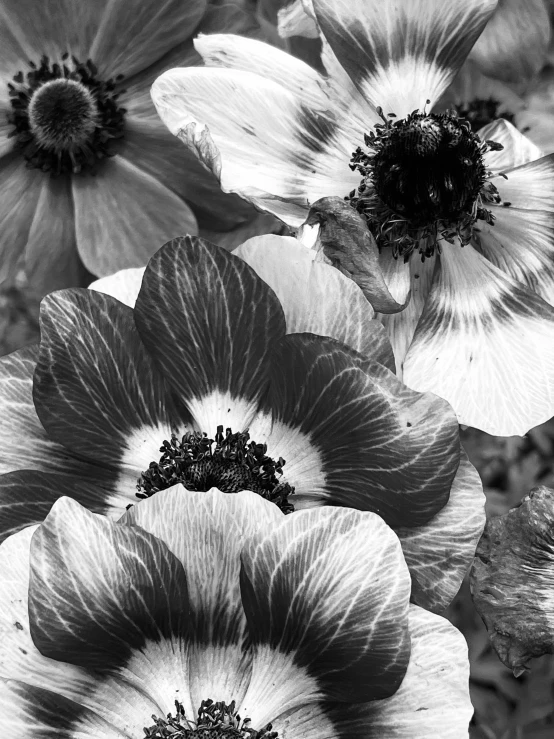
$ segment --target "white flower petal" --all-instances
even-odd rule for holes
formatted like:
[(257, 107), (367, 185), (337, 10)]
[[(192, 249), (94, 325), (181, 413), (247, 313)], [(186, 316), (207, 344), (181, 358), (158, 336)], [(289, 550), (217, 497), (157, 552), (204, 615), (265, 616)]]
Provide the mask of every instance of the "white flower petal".
[(113, 274), (94, 281), (87, 288), (93, 289), (116, 298), (121, 302), (131, 307), (134, 307), (142, 282), (145, 267), (139, 267), (121, 270)]
[[(544, 153), (530, 139), (523, 134), (512, 124), (504, 119), (500, 119), (485, 126), (477, 132), (482, 141), (491, 140), (501, 144), (504, 148), (499, 151), (490, 151), (486, 153), (484, 159), (486, 167), (494, 172), (501, 172), (506, 173), (506, 171), (540, 158)], [(501, 181), (497, 181), (499, 188), (504, 189)]]

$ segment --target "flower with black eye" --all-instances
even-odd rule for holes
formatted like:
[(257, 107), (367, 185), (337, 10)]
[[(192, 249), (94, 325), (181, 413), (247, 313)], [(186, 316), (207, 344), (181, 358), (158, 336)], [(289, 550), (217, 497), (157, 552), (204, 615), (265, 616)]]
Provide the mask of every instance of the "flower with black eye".
[(250, 222), (256, 213), (234, 196), (223, 195), (215, 178), (205, 171), (196, 158), (177, 147), (158, 117), (148, 95), (152, 79), (172, 63), (198, 63), (190, 37), (200, 29), (240, 31), (249, 27), (249, 17), (237, 0), (214, 15), (212, 5), (202, 0), (170, 0), (161, 4), (140, 0), (115, 0), (109, 3), (89, 0), (5, 0), (0, 17), (1, 54), (0, 71), (0, 282), (10, 279), (18, 267), (23, 267), (37, 292), (78, 283), (82, 264), (95, 275), (105, 275), (123, 267), (142, 266), (166, 240), (183, 233), (226, 231)]
[[(313, 203), (330, 196), (345, 198), (364, 219), (368, 239), (378, 251), (378, 261), (388, 288), (403, 311), (382, 317), (393, 345), (398, 373), (411, 388), (432, 391), (450, 401), (461, 422), (498, 435), (522, 434), (554, 414), (554, 155), (541, 158), (537, 148), (505, 120), (474, 133), (467, 121), (453, 113), (432, 113), (433, 106), (454, 77), (495, 8), (495, 0), (352, 0), (313, 0), (313, 8), (323, 39), (323, 75), (283, 52), (263, 44), (230, 35), (197, 38), (195, 44), (208, 67), (170, 70), (155, 81), (152, 95), (163, 121), (188, 146), (195, 145), (203, 161), (219, 176), (224, 190), (238, 193), (295, 227), (304, 223)], [(214, 113), (213, 100), (226, 100), (226, 117)]]
[(0, 724), (8, 737), (55, 736), (59, 739), (137, 739), (142, 736), (181, 739), (299, 739), (379, 736), (385, 739), (438, 736), (457, 739), (465, 734), (473, 711), (469, 697), (467, 646), (461, 634), (445, 619), (409, 604), (410, 578), (397, 537), (375, 513), (323, 507), (289, 516), (252, 493), (191, 492), (176, 486), (132, 508), (118, 523), (91, 513), (70, 498), (58, 499), (44, 523), (14, 534), (0, 546)]
[(358, 286), (334, 268), (314, 261), (314, 255), (291, 237), (268, 236), (252, 238), (232, 254), (201, 239), (188, 237), (170, 242), (153, 256), (145, 270), (127, 270), (97, 282), (93, 290), (77, 289), (55, 292), (42, 301), (40, 346), (23, 349), (0, 360), (0, 519), (2, 536), (43, 519), (59, 495), (69, 495), (96, 512), (118, 517), (131, 504), (139, 504), (178, 482), (198, 492), (215, 487), (230, 495), (248, 489), (293, 516), (301, 509), (331, 505), (375, 511), (399, 534), (413, 577), (415, 602), (440, 612), (457, 592), (483, 527), (483, 497), (479, 477), (461, 450), (454, 412), (442, 398), (410, 390), (393, 375), (394, 358), (386, 334)]

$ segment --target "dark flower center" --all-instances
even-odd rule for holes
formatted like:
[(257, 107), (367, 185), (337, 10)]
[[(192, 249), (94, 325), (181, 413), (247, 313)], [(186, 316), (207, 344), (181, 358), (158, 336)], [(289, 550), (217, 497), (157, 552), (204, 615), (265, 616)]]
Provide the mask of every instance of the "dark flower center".
[(255, 730), (250, 727), (250, 718), (242, 719), (236, 711), (235, 700), (229, 704), (208, 700), (201, 703), (196, 721), (189, 721), (186, 717), (183, 707), (177, 700), (175, 715), (169, 714), (164, 720), (153, 715), (154, 726), (144, 728), (145, 735), (142, 739), (159, 738), (184, 739), (277, 739), (278, 733), (272, 731), (271, 723), (261, 730)]
[(500, 102), (492, 98), (485, 99), (475, 99), (465, 104), (461, 104), (454, 106), (457, 114), (460, 118), (466, 119), (470, 124), (472, 131), (476, 133), (484, 126), (497, 120), (501, 117), (514, 125), (514, 114), (507, 111), (499, 112)]
[(473, 223), (480, 218), (492, 223), (493, 217), (483, 204), (500, 201), (497, 190), (488, 181), (490, 174), (484, 165), (484, 153), (503, 148), (494, 142), (482, 142), (472, 130), (468, 121), (458, 118), (456, 114), (429, 114), (416, 111), (397, 121), (392, 113), (386, 118), (379, 109), (383, 123), (375, 125), (375, 130), (365, 136), (366, 151), (360, 147), (354, 152), (350, 165), (351, 169), (359, 171), (362, 176), (361, 185), (346, 198), (365, 218), (380, 247), (392, 246), (397, 257), (400, 253), (407, 259), (417, 247), (423, 258), (432, 254), (440, 237), (451, 242), (456, 235), (464, 245), (471, 239)]
[(206, 433), (188, 431), (180, 440), (174, 435), (170, 441), (165, 440), (160, 448), (162, 455), (158, 462), (151, 462), (148, 469), (142, 473), (137, 484), (137, 497), (143, 499), (181, 482), (187, 489), (197, 491), (208, 491), (214, 486), (226, 494), (249, 490), (274, 503), (285, 513), (293, 512), (294, 508), (287, 498), (294, 493), (294, 488), (285, 482), (280, 482), (277, 475), (281, 475), (285, 460), (280, 458), (276, 461), (266, 455), (267, 445), (251, 441), (248, 432), (234, 434), (229, 428), (223, 435), (223, 426), (218, 426), (215, 439), (208, 438)]
[(12, 110), (8, 114), (8, 121), (15, 127), (10, 135), (16, 137), (17, 144), (30, 167), (42, 169), (56, 175), (68, 172), (78, 173), (88, 171), (94, 173), (98, 161), (114, 153), (110, 150), (110, 142), (123, 136), (125, 109), (118, 106), (118, 98), (123, 90), (116, 91), (116, 85), (123, 77), (102, 81), (97, 78), (97, 70), (91, 60), (83, 63), (65, 53), (61, 64), (51, 63), (46, 56), (41, 59), (40, 66), (30, 61), (30, 72), (18, 72), (8, 86)]

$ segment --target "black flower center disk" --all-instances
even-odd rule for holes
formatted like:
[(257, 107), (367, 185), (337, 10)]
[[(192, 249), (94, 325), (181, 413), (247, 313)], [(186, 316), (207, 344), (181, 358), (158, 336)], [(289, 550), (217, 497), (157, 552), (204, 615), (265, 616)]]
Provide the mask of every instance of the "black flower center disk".
[(392, 113), (388, 118), (379, 110), (383, 123), (375, 125), (375, 130), (365, 136), (366, 151), (359, 147), (354, 153), (349, 167), (362, 175), (361, 185), (346, 198), (364, 217), (379, 246), (391, 246), (395, 256), (403, 256), (406, 261), (414, 250), (419, 250), (423, 258), (433, 255), (439, 239), (443, 238), (450, 242), (457, 236), (464, 246), (471, 240), (473, 224), (479, 219), (492, 223), (494, 217), (485, 207), (488, 202), (501, 202), (496, 188), (488, 181), (491, 174), (485, 167), (484, 155), (487, 151), (502, 149), (501, 145), (490, 141), (482, 142), (472, 130), (469, 122), (459, 118), (454, 112), (446, 114), (429, 114), (416, 111), (397, 121)]
[(476, 133), (484, 126), (497, 120), (501, 117), (514, 125), (515, 115), (507, 111), (499, 112), (500, 102), (491, 97), (486, 99), (474, 99), (465, 104), (459, 104), (454, 106), (456, 112), (459, 117), (467, 120), (470, 124), (472, 131)]
[(123, 91), (116, 92), (116, 85), (122, 80), (122, 76), (104, 81), (98, 79), (96, 66), (89, 60), (83, 63), (65, 53), (59, 63), (51, 63), (47, 57), (43, 57), (39, 65), (30, 62), (30, 70), (25, 73), (19, 71), (8, 85), (11, 105), (7, 120), (15, 127), (9, 135), (16, 137), (16, 143), (29, 167), (37, 168), (55, 175), (70, 172), (94, 172), (99, 161), (113, 154), (109, 147), (113, 140), (123, 137), (125, 109), (119, 106), (118, 97)]
[(188, 431), (180, 440), (174, 435), (170, 441), (165, 440), (160, 448), (162, 455), (158, 462), (151, 462), (148, 469), (140, 475), (137, 485), (137, 498), (145, 498), (181, 482), (189, 490), (205, 492), (214, 487), (225, 493), (234, 493), (247, 490), (257, 493), (265, 499), (276, 504), (286, 514), (295, 510), (288, 499), (295, 491), (287, 482), (280, 482), (277, 475), (281, 475), (285, 460), (280, 458), (276, 461), (266, 455), (267, 445), (251, 441), (248, 432), (234, 434), (229, 428), (223, 435), (223, 426), (218, 426), (215, 439), (208, 438), (206, 433)]
[(162, 738), (183, 739), (277, 739), (278, 733), (272, 731), (271, 723), (260, 730), (251, 729), (249, 718), (242, 719), (236, 711), (236, 705), (234, 700), (229, 704), (207, 700), (201, 702), (196, 721), (191, 721), (187, 719), (182, 705), (177, 700), (175, 704), (176, 708), (175, 715), (169, 714), (164, 720), (153, 715), (154, 726), (144, 727), (145, 739)]

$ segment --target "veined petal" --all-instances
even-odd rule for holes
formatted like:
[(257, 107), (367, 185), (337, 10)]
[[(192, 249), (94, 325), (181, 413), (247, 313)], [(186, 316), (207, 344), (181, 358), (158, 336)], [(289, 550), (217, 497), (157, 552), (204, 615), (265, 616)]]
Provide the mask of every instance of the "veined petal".
[(331, 102), (325, 92), (326, 83), (321, 74), (307, 64), (288, 53), (261, 41), (231, 34), (212, 34), (198, 36), (193, 43), (207, 66), (222, 67), (254, 73), (262, 77), (273, 81), (291, 92), (313, 110), (328, 111)]
[(37, 412), (50, 437), (84, 459), (131, 476), (131, 485), (152, 460), (159, 457), (159, 445), (183, 422), (182, 418), (171, 418), (167, 403), (166, 385), (148, 356), (135, 326), (132, 311), (114, 299), (99, 292), (74, 289), (50, 294), (42, 303), (40, 352), (35, 374), (33, 391)]
[(394, 371), (394, 359), (391, 346), (381, 325), (373, 319), (374, 311), (356, 284), (332, 266), (315, 260), (317, 253), (300, 245), (297, 239), (272, 235), (253, 237), (235, 250), (234, 254), (245, 260), (276, 293), (285, 314), (287, 333), (309, 333), (332, 337)]
[(554, 309), (539, 297), (503, 273), (471, 247), (462, 247), (442, 242), (441, 268), (436, 276), (404, 365), (404, 381), (415, 389), (437, 393), (452, 405), (461, 423), (476, 427), (495, 435), (523, 435), (532, 427), (544, 422), (554, 414)]
[[(253, 73), (240, 70), (217, 68), (190, 68), (170, 70), (157, 79), (152, 88), (153, 100), (165, 125), (190, 148), (194, 149), (201, 160), (219, 178), (224, 191), (237, 193), (261, 209), (270, 211), (292, 226), (300, 226), (308, 211), (310, 203), (326, 195), (346, 195), (358, 183), (358, 178), (349, 168), (353, 142), (344, 133), (333, 112), (322, 114), (313, 110), (298, 97), (281, 85)], [(225, 101), (225, 116), (220, 114), (213, 101)]]
[(54, 736), (58, 739), (126, 739), (129, 735), (118, 730), (96, 713), (61, 695), (46, 689), (33, 686), (22, 682), (0, 678), (0, 702), (2, 714), (2, 729), (10, 736), (19, 739), (49, 739)]
[(439, 613), (443, 612), (457, 593), (474, 557), (476, 547), (485, 525), (484, 496), (481, 481), (478, 473), (462, 449), (459, 467), (452, 485), (448, 502), (440, 512), (426, 525), (413, 528), (399, 528), (395, 530), (400, 539), (404, 555), (412, 577), (412, 601), (424, 609)]
[(198, 229), (196, 219), (189, 206), (171, 190), (152, 176), (118, 154), (104, 162), (95, 177), (72, 178), (72, 189), (75, 206), (75, 224), (77, 244), (82, 261), (94, 275), (103, 276), (123, 268), (143, 266), (157, 249), (170, 239), (185, 233), (196, 234)]
[(551, 212), (554, 210), (554, 154), (550, 154), (539, 159), (527, 163), (514, 169), (506, 171), (507, 178), (496, 177), (492, 181), (497, 187), (504, 202), (510, 202), (514, 207), (532, 210), (543, 210)]
[(129, 307), (133, 308), (139, 293), (146, 267), (138, 267), (121, 270), (113, 274), (94, 281), (88, 286), (88, 288), (113, 297)]
[(117, 0), (110, 2), (104, 1), (103, 11), (96, 16), (97, 30), (88, 54), (93, 59), (101, 60), (101, 68), (107, 76), (122, 74), (128, 77), (147, 68), (180, 43), (185, 41), (193, 35), (206, 10), (208, 0), (164, 0), (160, 3), (145, 3), (141, 0)]
[[(415, 526), (426, 523), (445, 505), (459, 462), (458, 426), (453, 412), (445, 402), (434, 396), (415, 393), (403, 384), (385, 367), (353, 353), (342, 344), (308, 334), (286, 336), (275, 348), (271, 368), (271, 380), (265, 410), (271, 415), (272, 425), (264, 440), (272, 457), (282, 456), (286, 460), (285, 475), (288, 482), (296, 488), (294, 507), (310, 507), (314, 496), (327, 503), (378, 512), (390, 526)], [(286, 452), (282, 447), (282, 440), (287, 440), (287, 430), (292, 439), (301, 433), (308, 444), (293, 443)], [(251, 437), (261, 440), (253, 423)], [(308, 465), (310, 457), (317, 464)]]
[(252, 718), (253, 725), (263, 725), (295, 707), (319, 700), (338, 700), (350, 703), (386, 697), (395, 692), (404, 676), (409, 656), (408, 618), (409, 576), (397, 538), (378, 516), (349, 509), (321, 508), (294, 514), (284, 519), (273, 531), (252, 537), (242, 555), (241, 591), (254, 651), (252, 680), (240, 712)]
[[(153, 361), (181, 399), (187, 404), (199, 429), (213, 435), (219, 424), (231, 426), (235, 432), (246, 428), (268, 383), (268, 367), (272, 346), (285, 332), (285, 321), (282, 309), (274, 293), (243, 260), (201, 239), (187, 237), (169, 242), (151, 259), (146, 269), (135, 310), (137, 327)], [(245, 413), (236, 413), (240, 403)], [(212, 410), (213, 402), (219, 407)]]
[[(487, 168), (493, 171), (506, 173), (507, 171), (538, 159), (542, 157), (542, 151), (526, 136), (519, 131), (515, 126), (505, 119), (499, 119), (479, 129), (478, 134), (482, 141), (492, 140), (500, 144), (505, 148), (499, 151), (492, 150), (485, 153), (484, 160)], [(498, 186), (503, 189), (503, 183), (498, 179)]]
[(137, 525), (162, 540), (181, 562), (187, 574), (190, 610), (187, 616), (192, 631), (187, 656), (192, 706), (197, 706), (210, 695), (228, 703), (235, 699), (239, 704), (246, 691), (250, 677), (251, 654), (243, 648), (247, 636), (245, 616), (240, 593), (240, 554), (246, 538), (272, 529), (282, 521), (283, 515), (277, 507), (251, 492), (228, 495), (214, 488), (208, 492), (191, 492), (178, 485), (155, 495), (130, 509), (122, 519), (126, 524)]
[(473, 709), (469, 694), (469, 663), (466, 643), (462, 634), (445, 619), (430, 613), (416, 606), (410, 606), (409, 624), (412, 647), (407, 672), (398, 691), (390, 698), (350, 707), (345, 711), (338, 706), (332, 707), (328, 714), (339, 730), (341, 736), (348, 736), (354, 739), (428, 739), (439, 736), (443, 739), (460, 739), (467, 736)]
[(400, 259), (395, 259), (392, 255), (392, 250), (388, 249), (382, 251), (379, 258), (385, 280), (393, 296), (399, 302), (404, 302), (409, 290), (410, 298), (406, 306), (402, 311), (392, 314), (377, 314), (386, 329), (390, 341), (392, 345), (395, 359), (397, 376), (402, 380), (404, 361), (412, 340), (432, 284), (436, 259), (434, 255), (423, 262), (413, 257), (407, 265)]
[(436, 102), (456, 73), (496, 6), (496, 0), (405, 0), (400, 3), (383, 3), (378, 0), (352, 0), (347, 3), (338, 3), (333, 0), (313, 0), (314, 10), (322, 31), (340, 62), (364, 97), (375, 107), (381, 106), (385, 114), (394, 113), (401, 119), (415, 109), (424, 109), (427, 100)]
[[(128, 681), (124, 684), (116, 678), (99, 679), (95, 673), (77, 666), (45, 657), (40, 653), (30, 635), (28, 599), (29, 587), (30, 559), (29, 554), (31, 540), (37, 527), (32, 526), (8, 538), (0, 547), (0, 569), (4, 573), (0, 593), (0, 677), (20, 681), (32, 686), (52, 691), (92, 710), (126, 733), (135, 731), (134, 736), (138, 736), (144, 727), (143, 717), (149, 718), (153, 713), (165, 710), (165, 704), (161, 708), (147, 696), (145, 690), (135, 690)], [(173, 706), (168, 704), (167, 711), (172, 710)]]
[(546, 64), (548, 48), (551, 36), (551, 27), (548, 9), (544, 0), (527, 0), (523, 3), (518, 0), (499, 0), (498, 6), (471, 50), (470, 56), (484, 72), (494, 78), (510, 82), (520, 82), (533, 77)]

